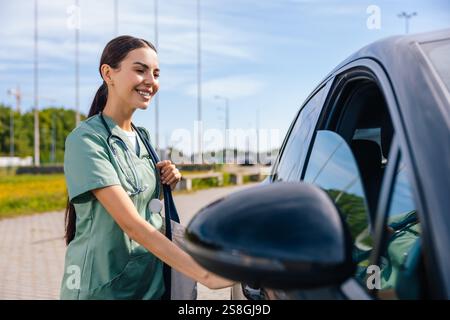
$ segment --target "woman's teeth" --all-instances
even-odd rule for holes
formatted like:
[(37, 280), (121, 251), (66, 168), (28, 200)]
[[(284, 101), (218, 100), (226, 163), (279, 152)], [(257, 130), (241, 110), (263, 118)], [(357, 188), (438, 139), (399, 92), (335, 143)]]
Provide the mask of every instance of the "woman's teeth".
[(136, 90), (138, 93), (144, 97), (148, 98), (149, 96), (150, 98), (150, 93), (148, 92), (137, 90)]

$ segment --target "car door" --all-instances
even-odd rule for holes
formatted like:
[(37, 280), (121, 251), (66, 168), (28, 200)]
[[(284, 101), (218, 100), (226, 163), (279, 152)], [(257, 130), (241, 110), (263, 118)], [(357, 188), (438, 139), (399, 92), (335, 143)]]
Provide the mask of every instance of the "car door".
[(358, 268), (355, 275), (338, 288), (333, 287), (310, 290), (296, 290), (288, 292), (265, 289), (266, 296), (272, 299), (412, 299), (424, 297), (426, 285), (421, 246), (421, 227), (416, 210), (416, 200), (412, 196), (411, 176), (407, 177), (407, 161), (399, 162), (399, 141), (393, 143), (396, 130), (401, 133), (402, 127), (398, 125), (395, 100), (385, 75), (378, 64), (363, 59), (347, 66), (336, 77), (317, 127), (312, 137), (311, 147), (306, 156), (304, 168), (300, 174), (294, 173), (294, 178), (318, 185), (328, 193), (342, 213), (352, 236), (354, 243), (354, 258)]

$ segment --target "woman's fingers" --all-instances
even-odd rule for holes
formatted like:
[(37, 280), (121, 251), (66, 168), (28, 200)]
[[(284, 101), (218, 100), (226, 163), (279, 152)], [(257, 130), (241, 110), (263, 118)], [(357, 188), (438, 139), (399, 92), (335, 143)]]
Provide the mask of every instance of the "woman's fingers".
[(173, 185), (171, 184), (175, 183), (179, 181), (179, 178), (178, 177), (174, 175), (174, 176), (166, 180), (166, 184)]
[(176, 185), (181, 179), (181, 175), (180, 173), (174, 164), (169, 160), (164, 160), (157, 163), (156, 166), (160, 171), (161, 173), (161, 182), (164, 184), (170, 185), (171, 189), (173, 190), (176, 186)]
[(171, 172), (175, 170), (177, 170), (178, 171), (175, 166), (176, 165), (171, 164), (164, 166), (161, 170), (161, 174), (167, 173), (166, 174)]
[(161, 177), (162, 179), (166, 179), (173, 175), (179, 174), (178, 170), (175, 168), (164, 168), (161, 173), (162, 173)]
[(172, 185), (177, 183), (181, 178), (181, 174), (177, 168), (169, 161), (167, 159), (165, 163), (162, 162), (158, 163), (161, 169), (161, 180), (163, 184), (166, 184), (171, 185), (172, 189), (173, 187)]
[(169, 184), (172, 190), (174, 190), (177, 184), (181, 179), (181, 174), (177, 174), (179, 175), (173, 175), (175, 176), (166, 183)]
[(169, 160), (165, 160), (158, 162), (156, 165), (157, 168), (160, 169), (166, 166), (171, 164), (171, 161)]
[(162, 179), (162, 182), (168, 184), (175, 183), (173, 182), (178, 182), (181, 178), (181, 174), (177, 173), (171, 173), (166, 177)]
[(166, 183), (175, 176), (173, 175), (175, 174), (170, 173), (169, 174), (163, 177), (161, 177), (161, 181), (164, 183)]

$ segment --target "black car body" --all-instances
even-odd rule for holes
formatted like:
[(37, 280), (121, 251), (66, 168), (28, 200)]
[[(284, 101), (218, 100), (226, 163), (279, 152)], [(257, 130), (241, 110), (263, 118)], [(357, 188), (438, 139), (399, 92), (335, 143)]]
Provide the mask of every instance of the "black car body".
[[(361, 49), (335, 68), (316, 88), (301, 107), (288, 132), (272, 170), (272, 175), (263, 184), (275, 185), (280, 182), (313, 184), (325, 191), (338, 209), (345, 229), (352, 235), (354, 273), (344, 281), (337, 278), (328, 285), (300, 282), (297, 287), (287, 285), (281, 280), (265, 281), (271, 273), (262, 271), (260, 276), (251, 277), (253, 258), (266, 259), (267, 263), (277, 262), (281, 270), (298, 258), (312, 262), (307, 269), (321, 264), (311, 256), (301, 256), (302, 245), (309, 247), (314, 244), (299, 244), (295, 255), (289, 255), (285, 247), (278, 250), (256, 251), (245, 244), (250, 242), (242, 233), (250, 233), (252, 225), (240, 225), (232, 213), (217, 225), (228, 225), (233, 232), (219, 236), (224, 229), (212, 225), (213, 218), (205, 218), (211, 211), (232, 210), (227, 204), (240, 199), (228, 197), (203, 209), (187, 228), (188, 250), (203, 266), (243, 283), (233, 288), (233, 298), (261, 299), (450, 299), (450, 29), (424, 34), (394, 37), (376, 42)], [(226, 254), (240, 262), (239, 268), (234, 268), (219, 258)], [(256, 201), (246, 209), (258, 211), (257, 195), (248, 194), (242, 201)], [(266, 225), (266, 237), (288, 237), (295, 242), (296, 235), (271, 234), (271, 225)], [(380, 279), (370, 278), (372, 265), (378, 267)], [(277, 221), (277, 210), (283, 210), (279, 204), (273, 203), (273, 222)], [(261, 238), (265, 245), (279, 245), (276, 240)], [(297, 268), (295, 275), (308, 277)], [(206, 228), (213, 228), (215, 232), (205, 233)], [(197, 248), (209, 248), (202, 253)], [(288, 264), (282, 257), (291, 259)]]

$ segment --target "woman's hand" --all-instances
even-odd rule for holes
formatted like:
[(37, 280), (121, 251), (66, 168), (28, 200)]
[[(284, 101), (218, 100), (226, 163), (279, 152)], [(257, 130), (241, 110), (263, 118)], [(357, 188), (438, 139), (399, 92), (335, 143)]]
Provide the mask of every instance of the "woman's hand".
[(230, 287), (237, 283), (231, 280), (222, 277), (208, 271), (207, 273), (206, 280), (202, 282), (201, 283), (211, 289), (215, 290), (216, 289), (220, 289)]
[(161, 182), (164, 184), (170, 185), (171, 189), (174, 190), (177, 184), (181, 179), (181, 174), (177, 168), (175, 166), (170, 160), (164, 160), (157, 163), (156, 166), (160, 171), (161, 178)]

